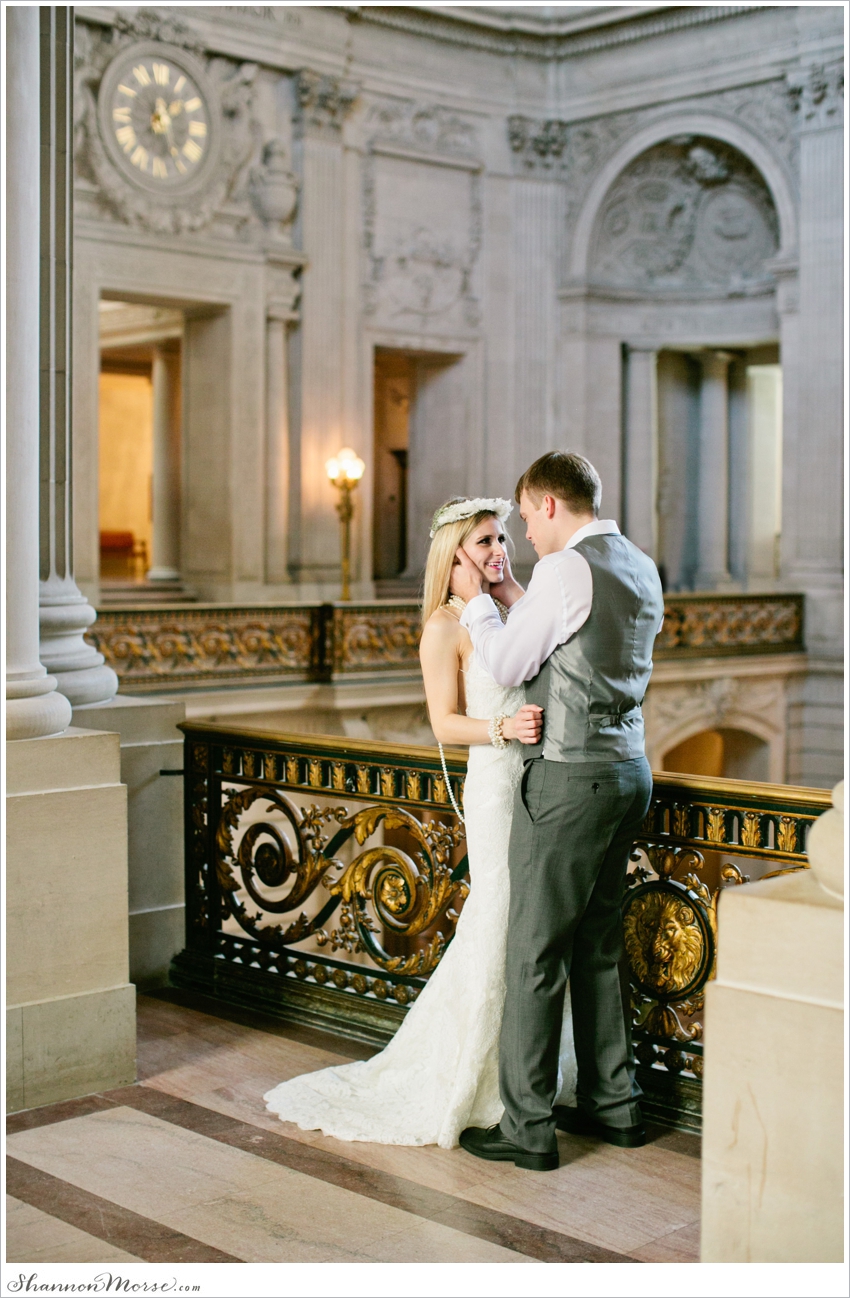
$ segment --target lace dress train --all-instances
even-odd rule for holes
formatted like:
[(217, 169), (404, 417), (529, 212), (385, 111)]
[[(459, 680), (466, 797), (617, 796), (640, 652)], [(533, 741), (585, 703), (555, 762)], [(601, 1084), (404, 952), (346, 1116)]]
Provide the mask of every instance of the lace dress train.
[[(509, 894), (508, 849), (514, 792), (522, 770), (521, 746), (515, 742), (502, 751), (485, 745), (471, 747), (464, 791), (464, 804), (470, 885), (453, 940), (391, 1042), (375, 1057), (303, 1075), (278, 1085), (264, 1096), (268, 1110), (306, 1130), (318, 1129), (339, 1139), (390, 1144), (455, 1146), (464, 1126), (493, 1126), (503, 1115), (498, 1082), (498, 1049), (505, 990), (505, 960)], [(499, 713), (514, 714), (524, 702), (523, 690), (500, 688), (474, 659), (466, 678), (468, 716), (487, 719)], [(568, 994), (561, 1043), (559, 1102), (571, 1103), (575, 1093), (575, 1064)]]

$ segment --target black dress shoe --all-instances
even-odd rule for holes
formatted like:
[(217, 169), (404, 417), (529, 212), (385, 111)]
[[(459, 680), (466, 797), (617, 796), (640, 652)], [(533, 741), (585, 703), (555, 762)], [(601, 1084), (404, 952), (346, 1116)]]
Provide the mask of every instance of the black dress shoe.
[(539, 1171), (548, 1171), (557, 1169), (559, 1165), (559, 1156), (557, 1150), (545, 1153), (541, 1153), (525, 1150), (508, 1139), (498, 1124), (488, 1129), (470, 1127), (460, 1133), (459, 1142), (463, 1149), (477, 1157), (491, 1161), (504, 1161), (513, 1162), (517, 1167)]
[(630, 1148), (646, 1145), (646, 1133), (644, 1125), (640, 1123), (624, 1128), (617, 1128), (597, 1120), (580, 1109), (559, 1105), (554, 1108), (557, 1129), (576, 1135), (595, 1137), (616, 1146)]

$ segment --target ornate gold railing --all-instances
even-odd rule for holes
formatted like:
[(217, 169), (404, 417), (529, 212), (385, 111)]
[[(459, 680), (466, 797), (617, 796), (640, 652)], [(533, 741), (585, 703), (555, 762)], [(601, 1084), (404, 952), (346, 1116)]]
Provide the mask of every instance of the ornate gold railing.
[[(418, 675), (419, 604), (402, 601), (366, 601), (349, 603), (278, 606), (182, 605), (102, 610), (86, 637), (118, 674), (123, 693), (166, 692), (224, 684), (247, 684), (342, 679), (388, 672)], [(796, 652), (803, 649), (803, 597), (798, 595), (668, 595), (664, 626), (656, 646), (656, 659), (714, 655)]]
[[(186, 948), (173, 963), (174, 982), (378, 1044), (390, 1038), (450, 942), (468, 887), (462, 827), (453, 812), (437, 749), (239, 730), (187, 722), (185, 732), (186, 891)], [(825, 791), (662, 774), (656, 777), (653, 804), (636, 845), (623, 908), (639, 1071), (651, 1115), (693, 1128), (699, 1121), (704, 990), (715, 965), (718, 899), (723, 888), (769, 874), (804, 868), (807, 827), (831, 804)], [(454, 797), (460, 799), (466, 756), (460, 750), (446, 759)]]

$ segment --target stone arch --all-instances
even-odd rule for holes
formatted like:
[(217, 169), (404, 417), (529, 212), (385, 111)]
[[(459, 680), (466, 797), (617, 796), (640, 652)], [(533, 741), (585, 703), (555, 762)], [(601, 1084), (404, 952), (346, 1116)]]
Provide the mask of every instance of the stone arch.
[(602, 207), (613, 184), (630, 163), (655, 145), (679, 136), (690, 135), (719, 140), (741, 153), (761, 175), (773, 201), (779, 223), (779, 245), (777, 256), (782, 259), (792, 259), (797, 249), (797, 215), (793, 187), (785, 168), (759, 138), (739, 123), (711, 113), (689, 112), (658, 120), (648, 125), (627, 140), (604, 165), (593, 181), (580, 210), (573, 237), (570, 271), (573, 282), (584, 282), (588, 279), (594, 234)]
[(766, 746), (766, 768), (758, 778), (772, 783), (782, 783), (785, 778), (785, 734), (762, 718), (736, 709), (719, 714), (716, 710), (707, 709), (692, 714), (678, 725), (659, 728), (647, 741), (647, 755), (654, 771), (665, 770), (665, 759), (672, 750), (704, 733), (716, 731), (739, 733)]

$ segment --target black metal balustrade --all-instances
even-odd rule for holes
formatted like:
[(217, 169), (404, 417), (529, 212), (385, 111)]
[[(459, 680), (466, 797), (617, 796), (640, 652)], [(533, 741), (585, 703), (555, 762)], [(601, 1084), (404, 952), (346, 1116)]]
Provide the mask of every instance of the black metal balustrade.
[[(186, 947), (172, 965), (174, 983), (376, 1044), (388, 1041), (446, 949), (469, 888), (462, 826), (454, 813), (437, 749), (252, 731), (202, 723), (185, 723)], [(674, 1125), (699, 1129), (704, 992), (715, 968), (718, 898), (726, 886), (806, 867), (807, 828), (831, 803), (827, 791), (664, 774), (657, 775), (652, 806), (635, 849), (624, 902), (624, 924), (639, 1073), (649, 1115)], [(466, 755), (458, 749), (445, 760), (454, 798), (460, 802)]]

